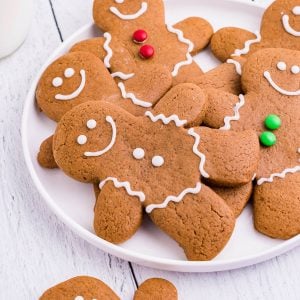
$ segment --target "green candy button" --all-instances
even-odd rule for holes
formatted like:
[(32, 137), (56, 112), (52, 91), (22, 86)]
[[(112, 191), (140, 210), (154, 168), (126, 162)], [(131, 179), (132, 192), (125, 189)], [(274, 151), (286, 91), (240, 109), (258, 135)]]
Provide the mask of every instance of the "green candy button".
[(267, 131), (263, 132), (260, 136), (260, 140), (261, 144), (267, 147), (271, 147), (271, 146), (275, 145), (277, 140), (275, 135), (271, 132), (268, 132)]
[(264, 123), (265, 123), (266, 128), (268, 128), (270, 130), (275, 130), (279, 128), (280, 128), (281, 124), (281, 120), (278, 116), (274, 114), (271, 114), (267, 116)]

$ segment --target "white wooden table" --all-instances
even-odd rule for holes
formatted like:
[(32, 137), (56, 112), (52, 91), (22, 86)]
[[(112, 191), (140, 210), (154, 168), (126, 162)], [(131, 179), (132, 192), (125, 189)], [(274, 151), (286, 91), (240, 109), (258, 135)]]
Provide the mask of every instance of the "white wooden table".
[(33, 184), (25, 165), (22, 152), (20, 131), (23, 102), (31, 81), (50, 53), (66, 38), (84, 24), (91, 21), (91, 12), (92, 0), (35, 0), (35, 11), (31, 30), (25, 44), (13, 55), (0, 61), (0, 207), (0, 299), (36, 299), (45, 290), (56, 283), (80, 274), (96, 276), (108, 284), (124, 299), (131, 299), (137, 285), (149, 277), (157, 276), (169, 279), (177, 286), (181, 299), (247, 299), (251, 300), (256, 299), (300, 299), (300, 248), (265, 263), (238, 270), (219, 273), (201, 274), (184, 274), (167, 272), (146, 268), (126, 262), (104, 253), (77, 237), (57, 219), (42, 200)]

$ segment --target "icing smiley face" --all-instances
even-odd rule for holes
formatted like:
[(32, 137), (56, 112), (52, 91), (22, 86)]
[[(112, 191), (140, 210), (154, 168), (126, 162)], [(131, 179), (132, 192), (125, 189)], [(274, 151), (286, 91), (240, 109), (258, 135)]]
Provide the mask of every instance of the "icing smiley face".
[[(271, 71), (266, 71), (265, 70), (264, 75), (265, 78), (272, 87), (274, 89), (278, 92), (284, 95), (289, 96), (299, 96), (300, 94), (300, 89), (294, 90), (288, 90), (284, 88), (278, 83), (274, 80), (270, 72)], [(286, 63), (283, 61), (279, 61), (276, 66), (278, 70), (283, 72), (288, 70), (288, 68), (287, 63)], [(298, 75), (300, 71), (300, 69), (298, 65), (292, 65), (290, 68), (290, 73), (293, 75)], [(298, 85), (299, 87), (299, 82)]]
[[(80, 70), (81, 81), (79, 86), (76, 90), (69, 94), (57, 94), (55, 95), (55, 99), (58, 100), (68, 101), (78, 97), (85, 87), (86, 83), (86, 73), (84, 69)], [(60, 77), (55, 77), (52, 82), (52, 85), (57, 88), (62, 86), (63, 84), (63, 79)], [(67, 68), (66, 70), (65, 68), (64, 74), (65, 78), (70, 78), (74, 76), (75, 72), (76, 71), (72, 68)]]
[[(133, 20), (138, 18), (144, 14), (147, 10), (148, 9), (148, 5), (147, 2), (141, 2), (141, 6), (140, 7), (136, 12), (129, 14), (128, 13), (126, 14), (121, 13), (119, 9), (117, 7), (113, 6), (110, 7), (110, 10), (114, 15), (123, 20)], [(125, 0), (115, 0), (116, 3), (120, 4), (124, 3)]]
[[(297, 30), (291, 26), (290, 22), (290, 18), (288, 14), (284, 14), (282, 17), (282, 23), (284, 28), (287, 33), (296, 37), (300, 37), (300, 30)], [(295, 6), (292, 10), (292, 14), (295, 16), (300, 16), (300, 6)]]

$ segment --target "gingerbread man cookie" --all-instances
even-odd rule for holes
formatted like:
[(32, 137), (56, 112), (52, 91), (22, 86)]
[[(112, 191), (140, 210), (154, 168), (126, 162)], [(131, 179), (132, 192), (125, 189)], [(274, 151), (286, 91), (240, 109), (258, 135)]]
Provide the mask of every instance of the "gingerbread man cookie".
[(234, 62), (236, 57), (242, 56), (246, 57), (259, 50), (265, 48), (284, 48), (296, 50), (300, 50), (300, 4), (299, 0), (275, 0), (267, 9), (264, 14), (262, 19), (260, 32), (253, 33), (243, 29), (231, 27), (224, 28), (215, 33), (211, 41), (211, 48), (215, 56), (223, 62), (230, 58), (230, 62)]
[[(300, 157), (299, 149), (300, 145), (300, 88), (300, 51), (276, 48), (260, 50), (249, 57), (243, 68), (242, 84), (246, 94), (239, 97), (219, 92), (210, 95), (210, 104), (215, 108), (210, 110), (211, 115), (207, 117), (210, 127), (220, 128), (224, 130), (239, 130), (254, 129), (259, 137), (261, 144), (260, 164), (256, 173), (257, 184), (254, 191), (254, 215), (255, 227), (261, 232), (272, 237), (285, 239), (300, 234), (300, 165), (299, 161)], [(226, 117), (222, 116), (226, 103), (228, 113)], [(222, 113), (217, 112), (220, 104), (222, 104)]]
[[(143, 209), (148, 213), (155, 224), (177, 241), (190, 260), (208, 260), (217, 255), (229, 239), (234, 226), (234, 215), (224, 201), (208, 187), (201, 182), (201, 178), (205, 178), (208, 182), (225, 186), (238, 186), (250, 182), (257, 167), (259, 147), (256, 135), (252, 130), (239, 133), (192, 126), (202, 123), (205, 117), (206, 97), (196, 85), (184, 84), (176, 87), (175, 95), (171, 91), (142, 117), (135, 117), (117, 106), (101, 101), (89, 102), (78, 106), (66, 113), (59, 123), (53, 140), (53, 151), (56, 162), (65, 173), (77, 180), (92, 183), (100, 182), (100, 191), (95, 208), (94, 227), (97, 235), (113, 243), (120, 243), (131, 237), (141, 224)], [(182, 101), (181, 90), (185, 93), (194, 90), (194, 94)]]
[[(89, 276), (78, 276), (61, 283), (47, 290), (39, 299), (42, 300), (120, 300), (113, 290), (100, 280)], [(134, 300), (154, 300), (152, 299), (161, 300), (177, 300), (178, 298), (176, 287), (170, 282), (164, 279), (158, 278), (151, 278), (142, 283), (135, 293)]]

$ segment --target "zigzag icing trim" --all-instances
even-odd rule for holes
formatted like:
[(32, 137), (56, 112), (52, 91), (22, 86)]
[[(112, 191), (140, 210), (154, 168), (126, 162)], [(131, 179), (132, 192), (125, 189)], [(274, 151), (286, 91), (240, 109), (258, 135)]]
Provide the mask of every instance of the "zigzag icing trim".
[(202, 176), (206, 178), (209, 178), (209, 174), (204, 170), (205, 160), (206, 162), (206, 156), (198, 150), (198, 147), (200, 143), (200, 135), (195, 132), (193, 128), (192, 128), (188, 130), (188, 134), (193, 137), (194, 137), (195, 141), (194, 145), (193, 146), (193, 150), (194, 154), (196, 154), (200, 159), (199, 170)]
[(240, 108), (244, 106), (245, 104), (245, 100), (244, 95), (239, 95), (239, 102), (235, 104), (234, 109), (233, 107), (234, 115), (232, 116), (226, 116), (224, 119), (224, 126), (219, 129), (222, 130), (230, 130), (231, 128), (231, 122), (234, 121), (238, 121), (240, 118), (240, 114), (239, 112)]
[(178, 127), (180, 127), (187, 123), (187, 120), (180, 120), (178, 116), (174, 114), (168, 117), (167, 117), (163, 114), (161, 114), (154, 116), (152, 112), (146, 110), (145, 115), (146, 116), (150, 118), (152, 122), (156, 122), (159, 120), (160, 120), (166, 125), (173, 121), (176, 125)]
[(232, 64), (234, 65), (236, 69), (236, 73), (239, 75), (242, 75), (242, 69), (241, 64), (237, 61), (233, 59), (229, 59), (226, 61), (228, 64)]
[(270, 182), (269, 183), (273, 182), (274, 178), (276, 177), (284, 179), (287, 174), (292, 173), (292, 174), (300, 171), (300, 165), (299, 165), (292, 168), (288, 168), (283, 171), (280, 173), (275, 173), (270, 176), (271, 177), (265, 178), (261, 178), (257, 181), (257, 185), (261, 185), (266, 182)]
[(261, 40), (261, 36), (260, 32), (256, 31), (255, 33), (256, 37), (256, 39), (248, 40), (245, 42), (244, 47), (243, 49), (236, 49), (234, 53), (231, 55), (232, 57), (237, 56), (239, 56), (247, 54), (250, 50), (251, 45), (256, 44), (254, 43), (259, 43)]
[(146, 207), (146, 211), (147, 213), (151, 213), (154, 209), (161, 208), (166, 208), (170, 201), (178, 203), (183, 200), (184, 197), (188, 194), (197, 194), (201, 191), (201, 187), (202, 187), (200, 182), (198, 182), (195, 188), (188, 188), (184, 190), (177, 196), (169, 196), (160, 204), (151, 204)]
[(130, 196), (134, 196), (138, 197), (141, 202), (144, 202), (145, 200), (145, 195), (143, 192), (139, 191), (134, 191), (132, 190), (129, 182), (128, 181), (122, 182), (117, 179), (118, 178), (112, 177), (107, 177), (106, 179), (100, 182), (99, 187), (101, 190), (105, 184), (109, 181), (112, 181), (114, 185), (116, 188), (120, 188), (123, 187)]
[(186, 60), (180, 62), (175, 65), (173, 70), (172, 72), (172, 76), (175, 77), (177, 76), (180, 68), (186, 65), (188, 65), (192, 63), (193, 61), (192, 57), (190, 53), (192, 52), (194, 48), (194, 44), (188, 39), (184, 38), (182, 30), (176, 29), (171, 25), (167, 25), (167, 29), (172, 33), (176, 34), (179, 41), (188, 45), (188, 50), (186, 54)]
[(104, 43), (103, 47), (107, 53), (107, 54), (104, 59), (104, 65), (107, 67), (105, 68), (109, 68), (111, 67), (110, 60), (112, 58), (113, 54), (113, 52), (111, 48), (110, 47), (110, 43), (112, 39), (112, 37), (110, 33), (106, 32), (105, 34), (104, 32), (104, 38), (107, 40)]
[(115, 73), (111, 73), (111, 76), (114, 78), (118, 77), (119, 78), (123, 80), (127, 80), (135, 76), (135, 74), (133, 73), (128, 73), (128, 74), (121, 72), (113, 72)]

